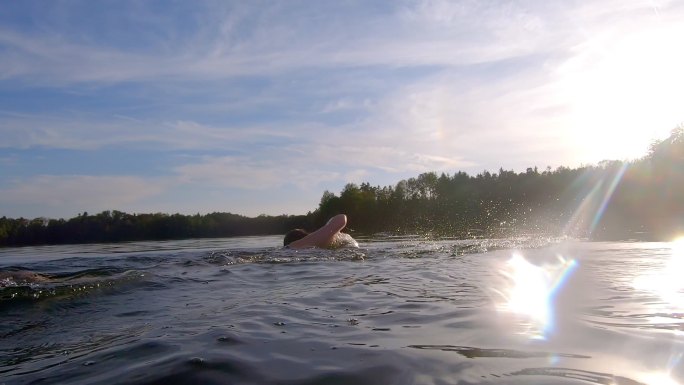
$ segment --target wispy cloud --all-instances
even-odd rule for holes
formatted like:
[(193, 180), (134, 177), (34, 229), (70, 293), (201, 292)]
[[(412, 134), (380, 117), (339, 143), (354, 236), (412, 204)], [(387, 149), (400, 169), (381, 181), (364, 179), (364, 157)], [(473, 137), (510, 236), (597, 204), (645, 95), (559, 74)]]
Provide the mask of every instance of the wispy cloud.
[[(85, 40), (76, 34), (45, 28), (44, 32), (23, 33), (0, 28), (0, 42), (6, 50), (0, 68), (0, 77), (7, 79), (18, 78), (34, 83), (105, 82), (218, 78), (256, 74), (260, 75), (280, 73), (298, 69), (376, 66), (456, 66), (504, 60), (538, 52), (553, 31), (541, 19), (550, 15), (534, 15), (523, 6), (480, 3), (455, 3), (443, 1), (416, 1), (379, 13), (366, 12), (361, 6), (323, 5), (312, 7), (307, 3), (271, 4), (267, 7), (238, 2), (229, 6), (206, 2), (197, 8), (205, 11), (197, 15), (197, 28), (185, 30), (183, 35), (169, 35), (151, 42), (142, 50), (113, 45), (94, 34), (94, 38)], [(176, 29), (184, 11), (170, 6), (164, 11), (172, 17), (161, 21), (152, 16), (160, 10), (140, 8), (130, 10), (150, 16), (151, 23), (161, 23), (160, 28)], [(128, 22), (146, 26), (147, 18), (127, 14)], [(67, 15), (77, 17), (79, 9), (75, 5)], [(334, 18), (330, 12), (339, 12)]]
[(47, 214), (66, 208), (71, 208), (101, 210), (109, 208), (125, 207), (140, 200), (159, 194), (168, 187), (168, 183), (164, 181), (151, 181), (136, 177), (126, 176), (101, 176), (79, 175), (54, 176), (49, 175), (40, 175), (19, 180), (10, 181), (9, 185), (0, 188), (0, 208), (4, 211), (15, 205), (31, 205), (38, 206)]
[(243, 148), (247, 144), (253, 144), (265, 140), (284, 140), (290, 138), (295, 134), (256, 125), (241, 126), (237, 125), (215, 126), (202, 124), (191, 121), (175, 121), (143, 120), (110, 115), (109, 119), (101, 117), (61, 117), (29, 116), (19, 118), (8, 118), (3, 120), (2, 132), (4, 136), (0, 148), (25, 148), (38, 147), (83, 150), (93, 150), (110, 146), (144, 147), (151, 146), (160, 149), (180, 150), (189, 149), (213, 149), (234, 150)]
[[(220, 196), (230, 196), (243, 207), (253, 198), (255, 207), (273, 207), (265, 194), (292, 193), (282, 207), (314, 207), (322, 188), (336, 190), (349, 181), (385, 184), (423, 172), (557, 166), (596, 162), (605, 158), (630, 158), (644, 154), (647, 144), (684, 120), (678, 102), (684, 79), (681, 75), (684, 7), (677, 1), (606, 0), (593, 2), (487, 1), (408, 0), (393, 2), (222, 2), (204, 1), (158, 5), (150, 2), (109, 3), (95, 10), (85, 1), (47, 3), (36, 9), (28, 2), (2, 4), (0, 15), (0, 161), (20, 179), (0, 181), (4, 207), (26, 204), (32, 199), (62, 206), (90, 179), (125, 196), (93, 191), (103, 206), (108, 201), (150, 204), (150, 196), (173, 207), (186, 204), (209, 209), (211, 203), (182, 196), (196, 185), (213, 191), (212, 202), (227, 204)], [(118, 176), (107, 176), (110, 170), (60, 178), (48, 174), (37, 161), (26, 167), (15, 150), (38, 154), (53, 149), (70, 150), (75, 158), (86, 152), (130, 150), (141, 156), (159, 157), (154, 170), (117, 169)], [(141, 196), (121, 193), (115, 182), (140, 190)], [(41, 191), (54, 182), (51, 198)]]
[(315, 167), (311, 167), (302, 159), (261, 159), (257, 157), (239, 157), (223, 156), (221, 157), (206, 157), (199, 162), (186, 164), (175, 169), (181, 181), (188, 183), (201, 183), (253, 190), (261, 190), (270, 189), (287, 185), (304, 186), (316, 185), (327, 180), (339, 178), (339, 174), (333, 171), (328, 171)]

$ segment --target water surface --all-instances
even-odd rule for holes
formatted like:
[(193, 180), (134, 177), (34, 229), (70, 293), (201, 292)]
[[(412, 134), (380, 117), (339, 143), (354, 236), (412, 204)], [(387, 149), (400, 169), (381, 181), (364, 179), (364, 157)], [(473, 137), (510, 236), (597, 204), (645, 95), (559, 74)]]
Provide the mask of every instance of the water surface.
[(466, 240), (381, 237), (360, 239), (360, 249), (324, 250), (287, 250), (280, 248), (281, 237), (248, 237), (223, 239), (15, 248), (0, 249), (0, 384), (174, 384), (522, 384), (683, 385), (684, 321), (684, 250), (679, 243), (593, 243), (532, 237), (496, 240)]

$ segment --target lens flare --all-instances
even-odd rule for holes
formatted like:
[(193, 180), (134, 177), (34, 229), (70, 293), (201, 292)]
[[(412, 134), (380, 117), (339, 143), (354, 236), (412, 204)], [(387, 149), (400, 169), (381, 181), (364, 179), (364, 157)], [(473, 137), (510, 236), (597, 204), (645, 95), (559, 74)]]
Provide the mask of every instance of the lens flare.
[[(605, 212), (616, 189), (623, 177), (628, 167), (628, 163), (623, 163), (615, 173), (611, 180), (607, 176), (594, 183), (592, 188), (588, 191), (585, 190), (585, 195), (581, 198), (580, 203), (569, 219), (564, 228), (564, 233), (569, 235), (578, 234), (585, 234), (591, 236), (594, 232)], [(577, 179), (578, 183), (585, 180), (585, 175)]]
[(606, 191), (599, 207), (590, 226), (589, 232), (591, 235), (594, 231), (604, 213), (611, 198), (616, 188), (623, 176), (628, 167), (628, 163), (624, 162), (616, 173), (613, 179), (608, 187)]
[(581, 234), (583, 233), (582, 229), (587, 227), (584, 223), (591, 221), (593, 223), (594, 219), (592, 218), (591, 213), (596, 205), (597, 197), (600, 193), (600, 190), (603, 185), (603, 181), (598, 181), (593, 187), (585, 196), (564, 227), (564, 234)]
[(508, 282), (509, 287), (499, 292), (504, 300), (499, 306), (499, 310), (516, 314), (523, 317), (528, 321), (522, 333), (534, 339), (546, 339), (549, 333), (553, 332), (554, 322), (554, 298), (577, 265), (576, 260), (567, 260), (561, 256), (558, 256), (557, 262), (552, 265), (538, 266), (530, 262), (520, 254), (515, 253), (501, 272)]

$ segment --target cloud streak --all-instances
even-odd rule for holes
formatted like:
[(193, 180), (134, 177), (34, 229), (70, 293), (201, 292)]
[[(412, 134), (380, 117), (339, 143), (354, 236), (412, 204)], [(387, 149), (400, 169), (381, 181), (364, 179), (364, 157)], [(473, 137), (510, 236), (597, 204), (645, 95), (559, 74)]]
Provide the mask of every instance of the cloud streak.
[[(377, 66), (460, 66), (499, 61), (549, 50), (548, 40), (557, 35), (540, 17), (526, 10), (524, 4), (502, 6), (483, 2), (416, 1), (379, 13), (358, 14), (360, 6), (325, 5), (313, 7), (306, 3), (271, 4), (267, 7), (244, 4), (221, 5), (216, 3), (202, 3), (205, 11), (198, 16), (205, 24), (182, 35), (174, 35), (147, 44), (144, 50), (113, 46), (109, 42), (78, 39), (73, 33), (46, 29), (44, 33), (24, 33), (0, 28), (0, 44), (7, 50), (0, 65), (0, 77), (7, 79), (16, 78), (35, 83), (61, 85), (72, 82), (110, 82), (218, 78), (252, 75), (270, 75), (302, 69)], [(142, 16), (125, 15), (141, 28), (147, 27), (146, 14), (153, 20), (156, 10), (142, 8)], [(171, 7), (167, 11), (172, 16), (158, 28), (173, 29), (183, 15)], [(330, 12), (341, 12), (337, 17), (331, 17)], [(74, 17), (79, 14), (77, 5), (73, 11)], [(553, 18), (550, 13), (543, 18)]]

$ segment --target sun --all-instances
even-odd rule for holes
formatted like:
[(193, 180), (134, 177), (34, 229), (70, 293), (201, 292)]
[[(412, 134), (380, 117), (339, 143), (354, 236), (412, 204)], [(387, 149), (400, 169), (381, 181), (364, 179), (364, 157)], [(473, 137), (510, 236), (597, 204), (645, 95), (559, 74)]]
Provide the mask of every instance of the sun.
[(607, 159), (635, 159), (645, 155), (652, 140), (666, 137), (670, 130), (684, 120), (681, 110), (681, 91), (684, 87), (684, 77), (681, 70), (684, 66), (684, 51), (680, 49), (684, 35), (684, 25), (654, 21), (641, 25), (636, 21), (630, 29), (608, 28), (603, 34), (588, 37), (586, 41), (575, 48), (573, 56), (559, 68), (558, 98), (569, 108), (564, 135), (579, 150), (578, 157), (592, 163)]

